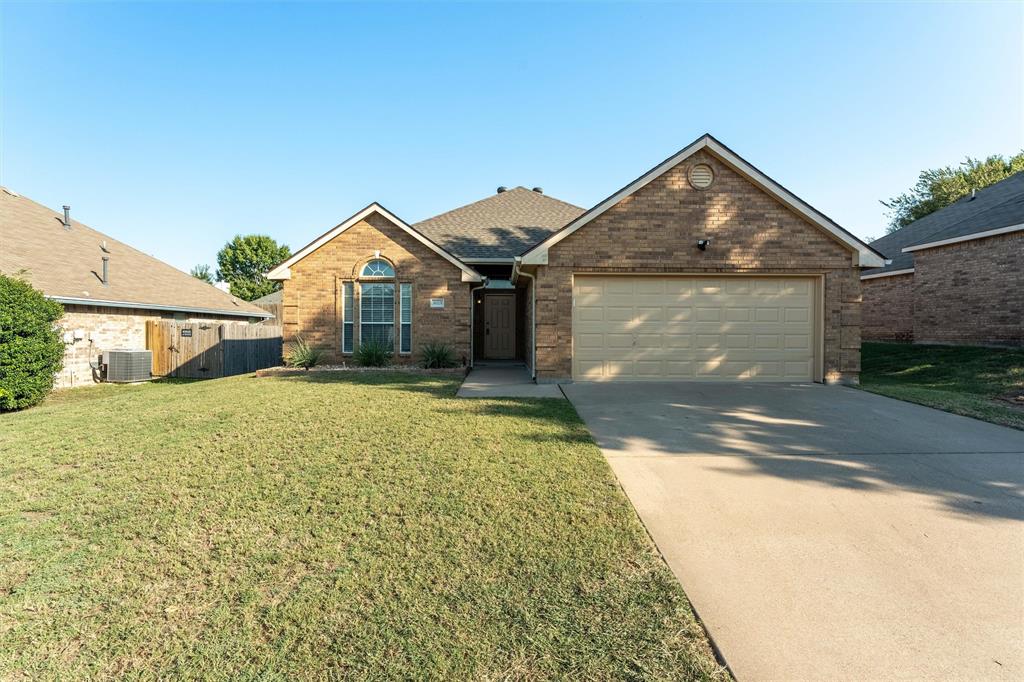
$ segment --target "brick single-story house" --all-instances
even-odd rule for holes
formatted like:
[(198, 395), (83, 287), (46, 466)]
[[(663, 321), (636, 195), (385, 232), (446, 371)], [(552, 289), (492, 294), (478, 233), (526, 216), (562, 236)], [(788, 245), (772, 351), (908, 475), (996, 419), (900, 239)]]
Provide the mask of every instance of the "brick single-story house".
[(857, 381), (860, 365), (860, 268), (885, 265), (882, 256), (707, 134), (588, 210), (549, 197), (536, 188), (517, 187), (412, 225), (375, 202), (321, 235), (270, 272), (268, 277), (283, 281), (283, 322), (286, 341), (299, 336), (330, 351), (333, 361), (346, 362), (362, 339), (378, 339), (392, 346), (398, 362), (414, 362), (423, 342), (446, 342), (466, 362), (518, 360), (526, 364), (538, 381), (676, 380)]
[(1024, 171), (977, 191), (870, 244), (890, 261), (889, 265), (864, 271), (861, 276), (863, 291), (863, 338), (871, 340), (945, 344), (1024, 346)]
[(234, 297), (163, 262), (70, 218), (69, 207), (61, 214), (5, 188), (0, 188), (0, 273), (23, 278), (48, 297), (63, 304), (65, 313), (60, 322), (66, 347), (63, 367), (55, 379), (56, 387), (74, 387), (93, 384), (95, 375), (92, 366), (107, 349), (146, 349), (146, 321), (169, 319), (188, 321), (257, 322), (271, 317), (270, 313)]

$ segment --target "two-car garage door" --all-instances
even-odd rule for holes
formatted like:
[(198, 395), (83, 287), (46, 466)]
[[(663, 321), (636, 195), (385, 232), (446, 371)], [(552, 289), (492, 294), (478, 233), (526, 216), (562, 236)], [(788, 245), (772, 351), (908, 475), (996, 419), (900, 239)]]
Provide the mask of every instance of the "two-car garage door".
[(727, 380), (810, 381), (815, 375), (815, 279), (810, 277), (750, 277), (728, 276), (688, 277), (575, 275), (573, 289), (573, 378), (584, 381), (631, 380)]

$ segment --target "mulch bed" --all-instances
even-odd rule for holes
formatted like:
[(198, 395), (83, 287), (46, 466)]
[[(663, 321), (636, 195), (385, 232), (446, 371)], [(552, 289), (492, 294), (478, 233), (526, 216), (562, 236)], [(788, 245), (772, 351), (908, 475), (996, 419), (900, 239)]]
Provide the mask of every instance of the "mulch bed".
[(288, 376), (308, 374), (326, 374), (342, 372), (358, 373), (373, 372), (399, 372), (427, 376), (453, 376), (464, 377), (469, 372), (469, 367), (462, 367), (438, 369), (429, 369), (421, 367), (406, 365), (398, 365), (387, 367), (363, 367), (348, 365), (323, 365), (308, 370), (282, 366), (263, 369), (256, 371), (256, 377), (283, 376)]

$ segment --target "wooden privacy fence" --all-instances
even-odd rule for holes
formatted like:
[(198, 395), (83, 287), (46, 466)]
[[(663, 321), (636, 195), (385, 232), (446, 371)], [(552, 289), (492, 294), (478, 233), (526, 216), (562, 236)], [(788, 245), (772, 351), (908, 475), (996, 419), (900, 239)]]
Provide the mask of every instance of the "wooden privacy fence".
[(282, 364), (282, 327), (262, 324), (200, 322), (147, 321), (147, 349), (152, 350), (153, 376), (185, 378), (216, 378), (247, 373)]

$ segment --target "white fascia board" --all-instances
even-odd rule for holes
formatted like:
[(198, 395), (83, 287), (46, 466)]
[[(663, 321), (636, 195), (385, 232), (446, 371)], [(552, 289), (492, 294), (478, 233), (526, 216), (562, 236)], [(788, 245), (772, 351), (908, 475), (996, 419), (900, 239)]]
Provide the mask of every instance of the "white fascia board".
[(903, 248), (901, 252), (906, 253), (958, 243), (986, 238), (1014, 232), (1024, 230), (1024, 224), (1018, 224), (1001, 228), (980, 232), (970, 234), (943, 240), (915, 245)]
[(68, 305), (88, 305), (119, 308), (129, 308), (176, 312), (185, 312), (211, 314), (227, 316), (262, 318), (266, 319), (274, 316), (266, 311), (258, 312), (238, 311), (199, 307), (158, 304), (73, 297), (53, 296), (46, 296), (46, 298)]
[(909, 269), (902, 269), (879, 273), (876, 273), (860, 276), (861, 281), (866, 280), (895, 276), (909, 274), (913, 274), (915, 270), (911, 268)]
[(753, 183), (854, 251), (857, 256), (855, 264), (861, 267), (881, 267), (885, 265), (884, 259), (862, 242), (840, 228), (827, 218), (752, 166), (709, 135), (705, 135), (594, 207), (523, 255), (523, 264), (543, 265), (547, 263), (547, 250), (560, 241), (604, 213), (623, 199), (641, 189), (700, 150), (706, 149)]
[(477, 272), (430, 240), (379, 204), (374, 202), (322, 235), (267, 273), (268, 279), (275, 280), (291, 279), (290, 267), (359, 222), (374, 213), (379, 214), (411, 235), (435, 253), (459, 268), (462, 272), (462, 282), (479, 282), (482, 278)]
[(488, 258), (482, 257), (476, 258), (462, 258), (463, 262), (470, 264), (511, 264), (515, 262), (515, 257), (492, 257)]

